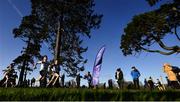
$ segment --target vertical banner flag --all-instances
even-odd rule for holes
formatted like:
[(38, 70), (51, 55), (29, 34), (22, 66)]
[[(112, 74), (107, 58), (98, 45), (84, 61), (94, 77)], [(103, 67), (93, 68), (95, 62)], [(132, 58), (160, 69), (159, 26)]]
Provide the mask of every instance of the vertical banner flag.
[(101, 68), (103, 55), (105, 50), (105, 46), (102, 46), (102, 47), (99, 51), (96, 57), (93, 69), (93, 81), (92, 82), (93, 86), (96, 86), (99, 82), (99, 76)]

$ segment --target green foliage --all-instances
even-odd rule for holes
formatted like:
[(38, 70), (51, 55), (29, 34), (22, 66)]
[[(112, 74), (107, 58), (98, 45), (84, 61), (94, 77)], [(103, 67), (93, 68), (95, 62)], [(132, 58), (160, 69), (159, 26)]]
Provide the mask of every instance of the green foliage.
[[(179, 4), (180, 2), (176, 0), (173, 1), (175, 2), (165, 4), (160, 7), (159, 9), (148, 12), (138, 15), (134, 16), (132, 20), (127, 26), (124, 30), (124, 34), (122, 34), (121, 39), (121, 44), (120, 48), (121, 48), (124, 55), (130, 55), (134, 53), (144, 51), (158, 53), (165, 55), (169, 55), (180, 52), (180, 48), (179, 45), (169, 46), (164, 43), (163, 40), (167, 35), (172, 34), (173, 34), (175, 38), (177, 38), (178, 41), (180, 41), (179, 35), (178, 34), (177, 29), (180, 25), (180, 11)], [(157, 44), (163, 49), (161, 50), (156, 50), (149, 48), (154, 45)]]
[(103, 89), (99, 89), (95, 90), (91, 89), (71, 89), (51, 88), (9, 88), (3, 89), (5, 88), (1, 88), (0, 91), (0, 100), (7, 101), (12, 101), (10, 100), (19, 101), (63, 101), (133, 101), (131, 100), (138, 101), (180, 101), (180, 91), (178, 90), (158, 91), (138, 90), (119, 90)]
[(41, 44), (44, 38), (45, 38), (43, 34), (44, 32), (44, 30), (41, 30), (42, 26), (37, 26), (37, 17), (33, 16), (24, 16), (22, 20), (22, 24), (18, 27), (20, 28), (15, 28), (13, 29), (13, 33), (15, 38), (18, 38), (25, 42), (26, 45), (21, 52), (21, 55), (20, 55), (16, 58), (13, 60), (14, 64), (18, 66), (18, 69), (20, 69), (19, 82), (18, 82), (20, 86), (23, 83), (24, 75), (26, 75), (27, 71), (32, 71), (29, 65), (34, 63), (33, 62), (34, 58), (40, 58), (41, 56), (40, 52)]
[[(82, 56), (82, 53), (87, 51), (87, 48), (83, 48), (82, 45), (83, 40), (81, 40), (81, 35), (85, 35), (89, 37), (90, 37), (90, 35), (91, 29), (95, 29), (99, 28), (99, 26), (101, 19), (102, 15), (95, 14), (93, 9), (94, 5), (95, 7), (94, 0), (82, 0), (84, 1), (78, 0), (39, 0), (37, 3), (37, 0), (31, 0), (32, 6), (32, 10), (31, 15), (36, 15), (34, 16), (38, 17), (38, 21), (43, 22), (39, 25), (45, 24), (48, 28), (48, 30), (44, 34), (46, 35), (46, 39), (45, 41), (50, 45), (49, 47), (52, 51), (53, 49), (53, 54), (55, 55), (54, 59), (58, 58), (61, 62), (61, 64), (69, 75), (72, 76), (76, 75), (76, 73), (82, 69), (84, 69), (84, 63), (88, 60), (84, 60)], [(56, 42), (59, 38), (60, 42)]]
[(90, 37), (91, 30), (94, 29), (99, 29), (102, 16), (103, 15), (96, 14), (93, 8), (95, 5), (93, 0), (42, 0), (31, 0), (31, 8), (32, 10), (30, 15), (28, 16), (23, 17), (23, 19), (19, 27), (19, 28), (14, 29), (14, 31), (15, 37), (22, 38), (29, 38), (31, 39), (31, 43), (36, 42), (35, 45), (40, 45), (38, 50), (36, 51), (39, 51), (43, 41), (47, 43), (49, 48), (52, 52), (53, 55), (54, 53), (54, 59), (59, 59), (66, 72), (71, 76), (75, 76), (77, 72), (83, 69), (84, 69), (84, 64), (88, 61), (82, 57), (82, 53), (87, 51), (88, 48), (86, 48), (82, 47), (82, 43), (83, 41), (80, 37), (85, 36)]
[(149, 4), (151, 6), (155, 5), (157, 2), (162, 1), (160, 0), (146, 0)]

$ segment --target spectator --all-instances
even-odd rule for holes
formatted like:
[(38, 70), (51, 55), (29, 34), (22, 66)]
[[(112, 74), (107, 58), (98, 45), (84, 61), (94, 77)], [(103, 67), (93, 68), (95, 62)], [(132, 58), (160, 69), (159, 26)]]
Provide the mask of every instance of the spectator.
[(149, 77), (148, 81), (148, 85), (151, 91), (152, 90), (154, 89), (154, 83), (152, 79), (152, 77)]
[(82, 76), (81, 77), (79, 72), (76, 77), (76, 80), (77, 88), (80, 88), (80, 83)]
[(84, 79), (87, 79), (88, 80), (88, 84), (89, 88), (92, 88), (92, 84), (91, 86), (92, 82), (92, 76), (89, 71), (84, 77)]
[(132, 68), (131, 75), (133, 79), (134, 87), (135, 88), (139, 89), (140, 87), (139, 86), (139, 82), (140, 72), (137, 70), (138, 69), (133, 66)]
[(176, 75), (172, 70), (172, 68), (170, 64), (165, 63), (163, 66), (163, 73), (164, 71), (167, 75), (168, 79), (170, 82), (170, 86), (175, 89), (179, 89), (180, 87), (180, 86), (177, 79)]
[(108, 81), (108, 85), (111, 90), (113, 88), (112, 79), (109, 79)]
[(61, 77), (61, 86), (64, 87), (65, 74), (63, 72), (63, 75)]
[(117, 80), (118, 86), (120, 89), (123, 89), (123, 73), (121, 69), (122, 68), (118, 68), (115, 73), (115, 79)]
[(145, 77), (144, 82), (144, 87), (145, 89), (148, 88), (148, 83)]

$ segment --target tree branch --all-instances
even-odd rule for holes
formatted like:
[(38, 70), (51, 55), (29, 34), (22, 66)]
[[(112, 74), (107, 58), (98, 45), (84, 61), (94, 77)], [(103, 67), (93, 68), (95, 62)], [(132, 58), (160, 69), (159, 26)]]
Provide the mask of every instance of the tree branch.
[(177, 28), (176, 30), (177, 27), (175, 25), (174, 32), (178, 40), (180, 41), (180, 38), (177, 33)]
[(166, 55), (170, 55), (176, 53), (177, 53), (177, 52), (173, 50), (169, 52), (166, 52), (158, 50), (153, 50), (147, 49), (143, 47), (141, 47), (141, 49), (147, 52), (160, 53), (158, 54)]
[(177, 46), (172, 46), (170, 47), (165, 45), (160, 39), (161, 38), (158, 38), (153, 35), (151, 35), (155, 41), (159, 44), (160, 47), (166, 50), (174, 50), (172, 51), (180, 50), (180, 47), (176, 45)]

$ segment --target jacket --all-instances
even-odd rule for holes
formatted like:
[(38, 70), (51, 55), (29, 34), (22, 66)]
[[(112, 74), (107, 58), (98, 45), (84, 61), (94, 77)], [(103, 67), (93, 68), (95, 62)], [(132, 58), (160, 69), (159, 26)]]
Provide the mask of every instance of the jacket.
[(133, 79), (138, 79), (140, 76), (140, 72), (137, 70), (133, 70), (132, 72), (131, 70), (131, 75)]
[(167, 65), (163, 67), (163, 71), (167, 74), (169, 80), (172, 81), (177, 81), (177, 79), (176, 74), (172, 71), (172, 67)]

